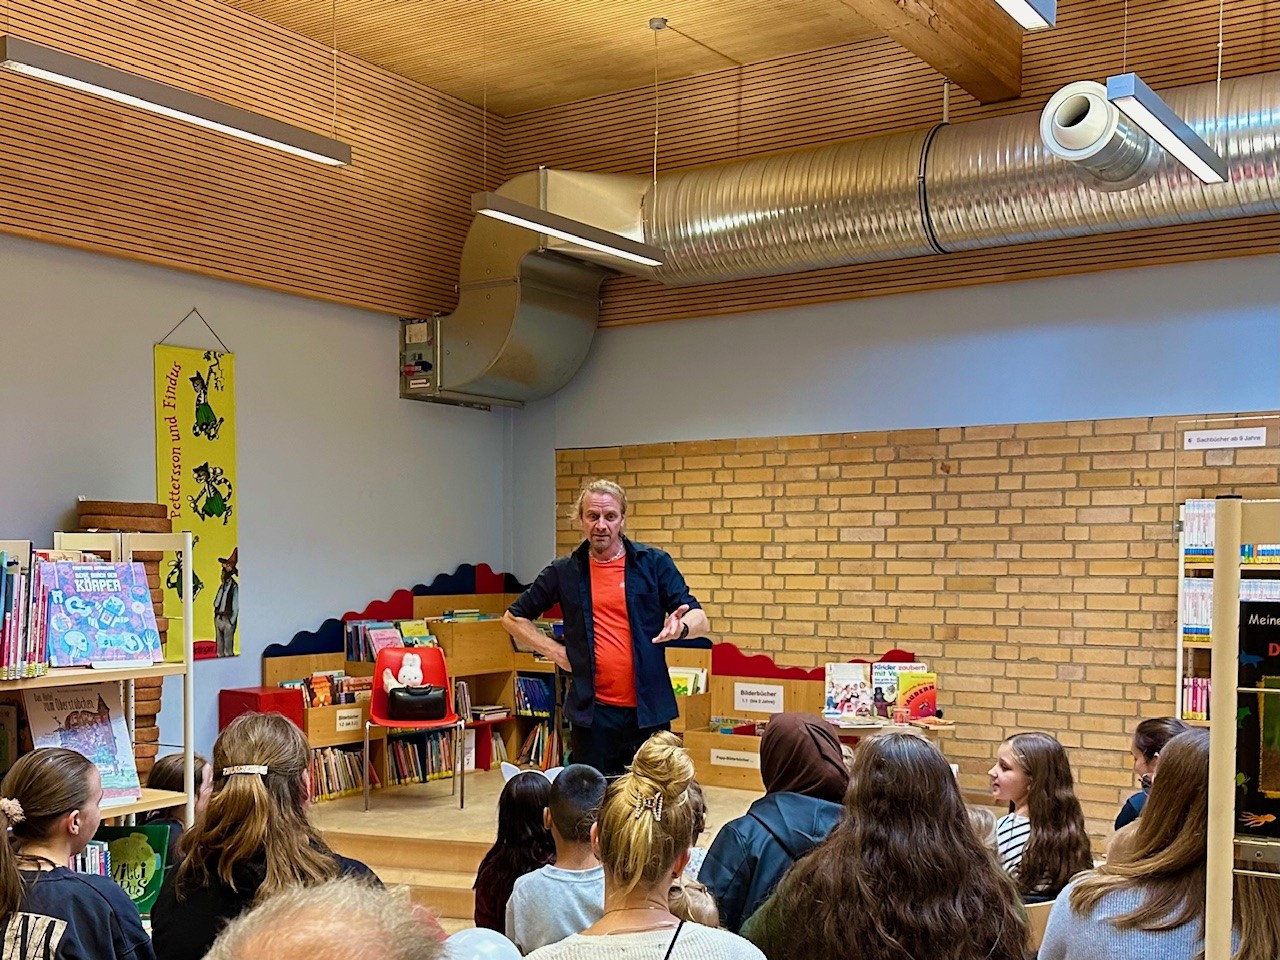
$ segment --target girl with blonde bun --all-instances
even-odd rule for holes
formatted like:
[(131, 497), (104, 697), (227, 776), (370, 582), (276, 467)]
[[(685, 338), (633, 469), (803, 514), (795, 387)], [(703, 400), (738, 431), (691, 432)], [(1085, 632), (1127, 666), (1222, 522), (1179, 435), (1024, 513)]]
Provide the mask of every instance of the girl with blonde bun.
[(675, 735), (664, 731), (652, 735), (638, 750), (629, 772), (615, 780), (608, 789), (591, 837), (605, 871), (604, 917), (583, 932), (529, 954), (535, 960), (755, 960), (764, 960), (758, 949), (733, 933), (680, 919), (670, 912), (668, 896), (673, 880), (680, 876), (687, 862), (696, 827), (696, 812), (688, 791), (694, 775), (693, 763)]

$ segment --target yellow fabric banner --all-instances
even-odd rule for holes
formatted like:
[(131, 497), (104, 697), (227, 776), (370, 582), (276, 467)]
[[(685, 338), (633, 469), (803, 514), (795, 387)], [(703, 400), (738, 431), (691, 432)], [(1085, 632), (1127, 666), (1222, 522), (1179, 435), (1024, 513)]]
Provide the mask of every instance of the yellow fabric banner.
[[(195, 658), (231, 657), (239, 652), (238, 631), (239, 600), (235, 436), (234, 354), (158, 344), (153, 348), (157, 457), (157, 498), (167, 504), (174, 532), (191, 530), (195, 538), (193, 575)], [(165, 592), (164, 610), (172, 622), (165, 648), (166, 660), (181, 660), (181, 559), (176, 555), (167, 556), (162, 570)]]

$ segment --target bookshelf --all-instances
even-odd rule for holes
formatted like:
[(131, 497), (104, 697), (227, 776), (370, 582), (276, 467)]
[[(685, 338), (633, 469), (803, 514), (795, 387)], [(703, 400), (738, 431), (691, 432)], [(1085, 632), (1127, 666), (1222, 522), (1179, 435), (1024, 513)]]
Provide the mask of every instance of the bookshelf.
[[(135, 728), (135, 710), (134, 681), (142, 679), (175, 676), (182, 678), (182, 751), (184, 758), (184, 792), (166, 791), (142, 788), (140, 800), (104, 808), (104, 819), (128, 817), (139, 813), (185, 804), (184, 820), (189, 827), (194, 821), (195, 801), (194, 734), (193, 625), (191, 564), (183, 562), (182, 660), (105, 669), (81, 667), (52, 668), (40, 676), (0, 682), (0, 693), (108, 682), (120, 682), (126, 721), (132, 742)], [(84, 534), (59, 532), (54, 535), (55, 548), (104, 554), (113, 562), (130, 562), (137, 552), (174, 552), (190, 558), (194, 541), (190, 532), (164, 534), (102, 533)], [(0, 540), (0, 549), (13, 556), (31, 558), (32, 541)]]
[[(1216, 500), (1190, 499), (1179, 510), (1179, 565), (1176, 674), (1174, 714), (1193, 726), (1208, 727), (1211, 716), (1208, 709), (1211, 693), (1206, 682), (1198, 691), (1193, 683), (1210, 680), (1213, 644), (1212, 627), (1214, 615), (1214, 552)], [(1239, 549), (1239, 600), (1280, 600), (1280, 557), (1275, 544), (1243, 543)], [(1276, 501), (1252, 501), (1258, 503), (1280, 503)]]

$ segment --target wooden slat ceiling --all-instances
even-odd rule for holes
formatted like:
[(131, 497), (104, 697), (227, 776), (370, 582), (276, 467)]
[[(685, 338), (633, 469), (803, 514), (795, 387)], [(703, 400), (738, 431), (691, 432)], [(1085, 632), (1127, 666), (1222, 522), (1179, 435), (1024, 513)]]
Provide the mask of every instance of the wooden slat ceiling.
[(842, 0), (772, 0), (768, 4), (741, 0), (225, 0), (233, 6), (329, 45), (336, 37), (338, 49), (477, 106), (487, 99), (488, 110), (504, 117), (653, 83), (654, 36), (647, 23), (652, 16), (668, 17), (671, 27), (658, 37), (659, 73), (663, 80), (691, 77), (737, 64), (748, 64), (877, 36), (877, 32)]

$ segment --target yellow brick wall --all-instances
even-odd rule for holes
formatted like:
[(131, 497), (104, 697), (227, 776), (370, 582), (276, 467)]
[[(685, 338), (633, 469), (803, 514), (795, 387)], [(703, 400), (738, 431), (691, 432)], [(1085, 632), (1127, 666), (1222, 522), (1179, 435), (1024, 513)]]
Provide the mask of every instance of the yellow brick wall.
[(707, 610), (715, 639), (770, 653), (781, 663), (815, 666), (833, 658), (874, 657), (895, 646), (911, 650), (939, 672), (939, 704), (960, 727), (942, 742), (968, 792), (986, 793), (988, 769), (999, 741), (1018, 730), (1045, 729), (1068, 747), (1091, 834), (1101, 843), (1124, 797), (1135, 788), (1128, 756), (1129, 737), (1139, 719), (1173, 712), (1178, 563), (1174, 519), (1176, 460), (1178, 500), (1231, 492), (1251, 497), (1280, 497), (1280, 428), (1271, 426), (1268, 448), (1177, 453), (1181, 417), (1024, 424), (672, 443), (557, 451), (557, 549), (563, 554), (582, 539), (567, 515), (584, 480), (603, 475), (629, 490), (628, 534), (670, 551)]

